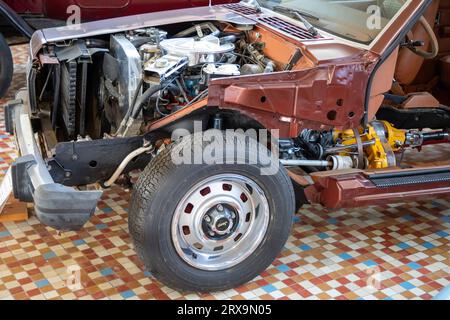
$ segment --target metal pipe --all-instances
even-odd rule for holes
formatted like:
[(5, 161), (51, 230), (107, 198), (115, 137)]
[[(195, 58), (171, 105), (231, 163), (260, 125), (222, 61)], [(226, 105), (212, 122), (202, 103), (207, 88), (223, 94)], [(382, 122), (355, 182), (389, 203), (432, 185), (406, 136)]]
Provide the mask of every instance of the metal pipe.
[(55, 67), (55, 65), (51, 65), (48, 73), (43, 87), (39, 96), (39, 101), (42, 101), (42, 98), (45, 91), (47, 87), (50, 77), (54, 71)]
[[(358, 146), (357, 144), (354, 144), (350, 145), (345, 145), (328, 148), (325, 150), (325, 154), (329, 154), (338, 153), (347, 150), (353, 150), (358, 148)], [(377, 142), (373, 139), (362, 143), (363, 147), (365, 147), (373, 145)]]
[(144, 143), (144, 146), (140, 148), (135, 150), (129, 154), (127, 156), (121, 163), (111, 177), (105, 182), (103, 184), (104, 187), (111, 187), (123, 172), (129, 163), (131, 161), (136, 157), (144, 153), (149, 152), (153, 150), (153, 146), (151, 144), (147, 146), (146, 147)]
[(129, 106), (125, 115), (121, 122), (117, 131), (117, 135), (122, 135), (122, 132), (125, 127), (127, 124), (128, 120), (132, 114), (135, 105), (138, 97), (143, 85), (143, 80), (142, 77), (135, 92), (133, 98), (131, 105)]
[(427, 132), (423, 133), (423, 140), (424, 142), (435, 141), (443, 141), (441, 142), (449, 141), (450, 139), (450, 133), (448, 132), (443, 131), (439, 131), (437, 132)]
[(281, 164), (285, 166), (303, 166), (322, 167), (328, 167), (333, 165), (333, 163), (329, 161), (317, 160), (280, 160)]
[[(125, 118), (123, 119), (119, 128), (117, 131), (117, 136), (121, 136), (125, 137), (131, 127), (134, 123), (142, 109), (143, 105), (155, 94), (159, 91), (166, 88), (161, 85), (155, 85), (157, 86), (152, 86), (145, 90), (143, 94), (138, 98), (134, 105), (129, 107), (131, 110), (129, 118)], [(125, 124), (125, 127), (122, 125)], [(124, 130), (122, 133), (122, 129)]]
[[(218, 36), (220, 35), (220, 30), (213, 24), (209, 22), (205, 22), (207, 23), (203, 23), (197, 24), (185, 30), (180, 32), (173, 36), (173, 38), (180, 38), (187, 37), (192, 34), (194, 33), (198, 33), (200, 31), (202, 33), (203, 30), (208, 29), (211, 31), (211, 35)], [(199, 37), (203, 37), (203, 35), (198, 35)]]

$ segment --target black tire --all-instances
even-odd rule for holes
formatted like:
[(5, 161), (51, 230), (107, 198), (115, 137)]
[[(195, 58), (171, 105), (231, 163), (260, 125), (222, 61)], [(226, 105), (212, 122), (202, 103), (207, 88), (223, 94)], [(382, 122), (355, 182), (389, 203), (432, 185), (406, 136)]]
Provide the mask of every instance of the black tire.
[(6, 93), (11, 83), (13, 75), (13, 61), (11, 51), (5, 39), (1, 33), (0, 35), (0, 98), (2, 98)]
[[(168, 147), (153, 159), (141, 174), (133, 192), (129, 217), (129, 229), (132, 236), (137, 253), (153, 276), (163, 283), (172, 288), (184, 291), (192, 291), (207, 292), (224, 290), (236, 287), (253, 279), (270, 265), (281, 251), (290, 233), (295, 207), (295, 197), (291, 181), (282, 166), (275, 175), (260, 175), (261, 164), (221, 164), (175, 165), (171, 158), (171, 153), (174, 148), (182, 148), (183, 145), (190, 144), (190, 137)], [(174, 246), (171, 236), (171, 227), (172, 219), (178, 204), (189, 189), (203, 179), (217, 174), (236, 174), (243, 175), (251, 179), (262, 189), (268, 201), (270, 219), (263, 240), (253, 253), (240, 263), (229, 268), (218, 271), (203, 270), (192, 266), (185, 262), (178, 254)], [(252, 148), (247, 142), (246, 146), (247, 152), (253, 152)], [(195, 137), (194, 143), (198, 143)]]

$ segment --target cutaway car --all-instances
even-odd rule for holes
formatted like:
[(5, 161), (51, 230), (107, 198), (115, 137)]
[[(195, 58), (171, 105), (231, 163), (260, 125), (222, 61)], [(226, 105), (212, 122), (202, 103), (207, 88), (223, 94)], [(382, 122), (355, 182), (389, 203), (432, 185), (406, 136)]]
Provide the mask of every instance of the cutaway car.
[[(274, 0), (215, 5), (138, 15), (37, 31), (31, 39), (27, 86), (5, 107), (8, 130), (16, 136), (21, 155), (13, 165), (12, 174), (15, 198), (34, 203), (36, 215), (42, 223), (61, 230), (79, 230), (94, 213), (102, 192), (120, 179), (127, 180), (132, 171), (141, 170), (133, 191), (129, 215), (129, 227), (138, 255), (156, 278), (171, 287), (184, 290), (213, 291), (235, 287), (252, 279), (268, 267), (281, 251), (289, 235), (294, 214), (304, 203), (316, 203), (332, 209), (439, 197), (450, 193), (449, 129), (450, 125), (450, 0), (411, 0), (357, 1), (305, 0), (279, 1)], [(431, 155), (427, 162), (415, 163), (405, 161), (403, 153), (423, 149), (432, 144), (444, 148), (445, 160)], [(247, 133), (267, 129), (272, 143)], [(212, 153), (214, 162), (196, 161), (196, 154)], [(264, 172), (269, 164), (276, 164), (277, 170)], [(193, 163), (174, 161), (180, 158), (191, 159)]]

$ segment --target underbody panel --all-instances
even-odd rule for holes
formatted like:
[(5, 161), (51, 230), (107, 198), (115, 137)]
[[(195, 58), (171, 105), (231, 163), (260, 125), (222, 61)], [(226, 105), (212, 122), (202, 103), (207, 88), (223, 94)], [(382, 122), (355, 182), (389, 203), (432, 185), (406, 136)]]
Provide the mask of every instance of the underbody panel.
[(313, 174), (312, 177), (315, 182), (312, 186), (308, 187), (305, 191), (308, 200), (313, 203), (319, 203), (330, 209), (334, 209), (401, 202), (413, 201), (418, 198), (423, 199), (433, 199), (450, 192), (450, 166), (437, 168), (408, 170), (394, 170), (383, 173), (375, 173), (369, 174), (362, 171), (353, 171)]

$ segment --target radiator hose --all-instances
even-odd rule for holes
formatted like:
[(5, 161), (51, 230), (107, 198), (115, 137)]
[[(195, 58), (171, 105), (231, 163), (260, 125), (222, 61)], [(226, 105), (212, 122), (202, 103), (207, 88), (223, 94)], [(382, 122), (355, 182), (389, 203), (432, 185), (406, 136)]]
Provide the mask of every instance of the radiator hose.
[(143, 81), (141, 81), (139, 85), (135, 95), (133, 99), (133, 103), (128, 110), (117, 131), (117, 136), (126, 136), (130, 128), (141, 111), (144, 104), (155, 94), (159, 91), (165, 88), (163, 85), (152, 86), (145, 90), (143, 94), (138, 98), (137, 97), (138, 93), (142, 87)]
[(157, 86), (152, 86), (145, 90), (143, 94), (138, 98), (132, 109), (132, 113), (131, 117), (135, 120), (141, 111), (144, 104), (155, 94), (164, 88), (164, 86), (162, 85), (155, 85)]

